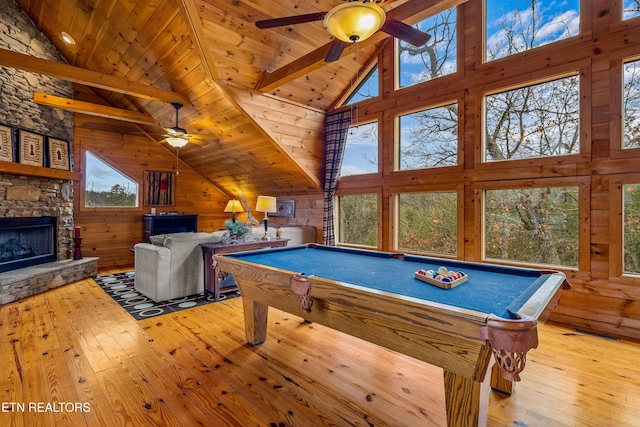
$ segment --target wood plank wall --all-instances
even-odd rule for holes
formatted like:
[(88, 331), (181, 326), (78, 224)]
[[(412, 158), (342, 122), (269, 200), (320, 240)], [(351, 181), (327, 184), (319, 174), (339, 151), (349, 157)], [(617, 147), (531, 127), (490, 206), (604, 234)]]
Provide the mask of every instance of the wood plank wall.
[[(176, 171), (176, 155), (162, 144), (153, 141), (143, 135), (134, 135), (123, 131), (119, 122), (74, 113), (74, 170), (84, 173), (84, 154), (87, 149), (138, 183), (142, 192), (144, 171)], [(141, 215), (151, 213), (151, 206), (126, 209), (105, 209), (85, 208), (83, 194), (84, 178), (74, 183), (74, 216), (75, 224), (81, 227), (83, 239), (83, 256), (100, 258), (99, 268), (120, 267), (130, 268), (134, 263), (132, 249), (135, 244), (142, 241), (143, 226)], [(179, 163), (176, 189), (176, 204), (171, 207), (157, 207), (157, 212), (175, 212), (199, 215), (198, 222), (199, 231), (210, 232), (220, 229), (228, 215), (223, 212), (229, 197), (183, 163)], [(79, 97), (86, 98), (86, 92)]]
[[(394, 250), (394, 198), (397, 193), (411, 191), (457, 191), (461, 200), (459, 211), (462, 221), (458, 238), (458, 258), (470, 261), (482, 261), (482, 215), (481, 198), (483, 189), (548, 185), (571, 185), (580, 187), (580, 268), (565, 271), (574, 288), (565, 294), (550, 320), (584, 329), (590, 329), (615, 335), (640, 338), (640, 278), (622, 275), (621, 183), (640, 183), (640, 150), (621, 150), (621, 78), (623, 61), (640, 58), (640, 18), (621, 21), (622, 2), (615, 0), (581, 0), (581, 35), (490, 63), (483, 63), (482, 0), (470, 0), (458, 8), (458, 73), (397, 91), (394, 86), (394, 63), (391, 43), (384, 45), (378, 58), (381, 77), (381, 97), (361, 103), (357, 116), (360, 124), (377, 118), (381, 145), (382, 170), (380, 174), (342, 178), (337, 194), (377, 193), (379, 198), (381, 231), (379, 250)], [(482, 164), (482, 114), (483, 98), (486, 92), (504, 90), (575, 72), (579, 72), (581, 83), (581, 154), (565, 157), (516, 161), (503, 164)], [(393, 161), (396, 118), (399, 114), (458, 101), (462, 164), (456, 167), (417, 171), (394, 172)]]

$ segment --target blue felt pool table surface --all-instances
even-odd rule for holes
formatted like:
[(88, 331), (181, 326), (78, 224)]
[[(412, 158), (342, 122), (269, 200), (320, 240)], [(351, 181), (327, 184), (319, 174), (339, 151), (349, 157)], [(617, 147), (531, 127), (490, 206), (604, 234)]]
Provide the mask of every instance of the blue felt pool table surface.
[[(401, 259), (394, 258), (392, 253), (317, 245), (282, 248), (231, 254), (228, 257), (279, 269), (351, 284), (367, 288), (495, 315), (505, 318), (515, 318), (515, 314), (520, 308), (548, 277), (549, 273), (538, 270), (458, 261), (438, 258), (406, 255)], [(468, 275), (468, 281), (450, 289), (443, 289), (416, 279), (414, 273), (421, 269), (428, 270), (437, 270), (442, 265), (449, 270), (462, 271)]]

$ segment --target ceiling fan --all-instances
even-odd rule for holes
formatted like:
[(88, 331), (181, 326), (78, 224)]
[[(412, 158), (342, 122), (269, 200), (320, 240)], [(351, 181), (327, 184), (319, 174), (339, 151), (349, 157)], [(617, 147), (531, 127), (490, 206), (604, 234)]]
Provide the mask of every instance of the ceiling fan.
[(262, 20), (256, 21), (256, 26), (261, 29), (292, 25), (322, 20), (326, 30), (335, 37), (325, 58), (325, 62), (337, 61), (348, 44), (363, 41), (373, 35), (379, 30), (415, 46), (421, 46), (429, 40), (431, 36), (403, 22), (387, 17), (381, 6), (389, 3), (394, 0), (349, 0), (348, 2), (334, 7), (329, 11)]
[(205, 143), (199, 140), (208, 139), (217, 139), (216, 135), (190, 134), (183, 128), (179, 126), (179, 111), (184, 105), (175, 101), (170, 104), (175, 108), (175, 126), (170, 128), (164, 128), (167, 133), (163, 135), (167, 143), (173, 147), (178, 148), (184, 147), (188, 143), (192, 143), (196, 145), (205, 145)]

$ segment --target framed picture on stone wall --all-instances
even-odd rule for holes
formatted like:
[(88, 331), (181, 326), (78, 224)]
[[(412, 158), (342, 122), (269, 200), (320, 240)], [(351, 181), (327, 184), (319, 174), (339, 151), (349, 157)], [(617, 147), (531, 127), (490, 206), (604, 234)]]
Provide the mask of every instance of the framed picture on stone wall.
[(70, 170), (69, 142), (51, 137), (47, 137), (48, 163), (50, 168), (66, 170)]
[(44, 135), (39, 134), (22, 129), (18, 129), (18, 157), (19, 163), (28, 165), (39, 166), (44, 166)]
[(0, 124), (0, 161), (14, 162), (14, 150), (13, 129), (12, 127)]

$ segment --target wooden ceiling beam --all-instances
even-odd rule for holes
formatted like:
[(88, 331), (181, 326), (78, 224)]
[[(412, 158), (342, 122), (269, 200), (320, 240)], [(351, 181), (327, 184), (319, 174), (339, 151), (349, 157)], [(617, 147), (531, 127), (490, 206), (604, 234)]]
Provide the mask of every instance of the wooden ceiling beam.
[[(256, 86), (256, 90), (263, 92), (271, 91), (282, 85), (294, 80), (327, 65), (324, 59), (331, 45), (330, 42), (295, 61), (269, 73), (265, 73)], [(402, 22), (411, 18), (411, 24), (418, 22), (428, 17), (464, 3), (469, 0), (409, 0), (409, 1), (388, 11), (386, 16)], [(362, 47), (379, 41), (389, 36), (379, 31), (373, 36), (368, 39), (358, 43)], [(350, 54), (353, 46), (349, 46), (342, 53), (341, 57)]]
[(203, 40), (206, 40), (200, 19), (200, 14), (198, 13), (198, 9), (193, 0), (179, 0), (178, 2), (181, 10), (186, 21), (199, 57), (208, 77), (213, 81), (219, 78), (219, 74), (215, 64), (213, 56), (203, 42)]
[(158, 125), (152, 117), (141, 113), (82, 101), (34, 92), (34, 102), (38, 104), (82, 114), (96, 116), (123, 121), (141, 124), (158, 126)]
[(0, 66), (2, 66), (45, 75), (63, 80), (142, 98), (167, 103), (178, 102), (184, 105), (191, 105), (188, 101), (178, 93), (113, 76), (57, 62), (31, 56), (0, 48)]

